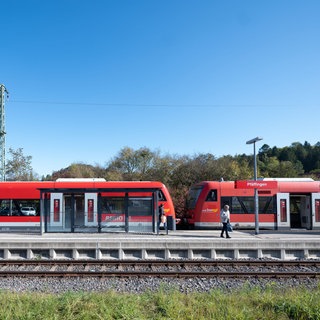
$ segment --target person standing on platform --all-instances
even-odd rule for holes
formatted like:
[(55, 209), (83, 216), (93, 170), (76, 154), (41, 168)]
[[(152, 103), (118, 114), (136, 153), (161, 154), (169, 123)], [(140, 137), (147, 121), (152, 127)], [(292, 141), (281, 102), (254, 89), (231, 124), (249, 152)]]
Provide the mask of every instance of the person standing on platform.
[(162, 225), (165, 230), (166, 230), (167, 225), (166, 224), (167, 221), (165, 213), (163, 204), (162, 203), (159, 207), (159, 230)]
[(226, 232), (226, 238), (231, 238), (228, 233), (228, 229), (227, 226), (230, 221), (230, 215), (229, 206), (225, 204), (220, 213), (220, 219), (222, 224), (222, 228), (220, 237), (224, 238), (224, 232)]

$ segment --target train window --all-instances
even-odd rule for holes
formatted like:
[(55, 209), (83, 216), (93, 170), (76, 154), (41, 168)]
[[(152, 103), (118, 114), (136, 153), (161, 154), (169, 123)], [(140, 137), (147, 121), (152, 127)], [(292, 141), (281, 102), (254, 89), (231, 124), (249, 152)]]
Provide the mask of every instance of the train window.
[(315, 200), (315, 220), (316, 222), (320, 222), (320, 200), (316, 199), (318, 200)]
[(205, 201), (214, 202), (212, 201), (217, 201), (217, 191), (215, 188), (214, 190), (210, 190), (207, 196)]
[(231, 207), (232, 209), (231, 213), (242, 213), (240, 214), (248, 213), (247, 209), (247, 205), (248, 199), (244, 198), (236, 197), (232, 197)]
[(275, 212), (274, 199), (273, 197), (259, 197), (259, 212), (262, 213), (273, 213)]
[(125, 212), (124, 207), (124, 198), (118, 197), (120, 198), (114, 198), (102, 197), (101, 206), (102, 204), (102, 213), (117, 214), (122, 214)]
[(230, 210), (231, 214), (244, 214), (248, 213), (248, 206), (250, 209), (251, 203), (250, 205), (252, 199), (253, 204), (253, 196), (252, 198), (250, 197), (237, 197), (233, 196), (235, 197), (222, 197), (221, 199), (221, 203), (222, 207), (226, 204), (228, 204), (230, 206)]
[[(130, 216), (135, 215), (152, 215), (152, 202), (151, 198), (128, 198), (128, 210)], [(109, 197), (102, 197), (102, 214), (125, 214), (125, 198), (119, 197), (115, 198)]]
[(231, 200), (233, 200), (232, 198), (234, 197), (221, 197), (221, 210), (224, 206), (225, 205), (229, 205), (230, 209), (230, 212), (233, 213), (234, 213), (233, 207), (231, 206), (235, 206), (235, 210), (237, 211), (236, 206), (237, 208), (237, 204)]
[(0, 209), (0, 215), (3, 216), (19, 216), (24, 214), (21, 212), (21, 208), (24, 207), (31, 207), (35, 208), (36, 212), (36, 215), (39, 215), (40, 209), (40, 204), (39, 200), (35, 199), (36, 200), (15, 200), (6, 200), (2, 199), (0, 203), (1, 204)]
[(188, 194), (187, 201), (187, 208), (190, 209), (194, 209), (195, 207), (200, 194), (203, 189), (203, 187), (201, 186), (199, 187), (197, 187), (191, 188)]
[[(258, 200), (259, 214), (274, 213), (274, 207), (273, 198), (271, 197), (259, 197)], [(255, 211), (255, 206), (254, 197), (241, 197), (239, 200), (244, 210), (243, 214), (244, 213), (254, 213)]]
[(131, 216), (151, 216), (152, 214), (152, 202), (151, 198), (129, 198), (129, 205), (128, 209), (130, 217)]
[(166, 201), (166, 198), (161, 190), (159, 190), (158, 193), (158, 200), (161, 201)]
[[(229, 204), (231, 208), (231, 213), (237, 214), (241, 214), (254, 213), (255, 211), (254, 197), (222, 197), (221, 201), (222, 205), (227, 204)], [(274, 197), (259, 197), (259, 213), (265, 214), (268, 213), (274, 213), (275, 211), (275, 201)]]

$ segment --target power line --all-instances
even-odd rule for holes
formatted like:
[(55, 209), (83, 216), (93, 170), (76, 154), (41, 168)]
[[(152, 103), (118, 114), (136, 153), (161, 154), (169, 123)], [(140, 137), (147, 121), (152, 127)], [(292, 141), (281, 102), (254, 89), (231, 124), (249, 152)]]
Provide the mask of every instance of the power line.
[(51, 101), (27, 100), (10, 100), (10, 103), (33, 104), (41, 104), (66, 105), (101, 106), (108, 106), (113, 107), (111, 106), (136, 107), (197, 107), (220, 108), (224, 108), (231, 107), (229, 108), (242, 107), (248, 107), (252, 108), (263, 107), (265, 108), (270, 107), (277, 107), (275, 108), (284, 107), (289, 107), (287, 108), (294, 107), (319, 107), (320, 104), (309, 105), (295, 104), (235, 104), (157, 104), (135, 103), (111, 103), (79, 102), (73, 102)]

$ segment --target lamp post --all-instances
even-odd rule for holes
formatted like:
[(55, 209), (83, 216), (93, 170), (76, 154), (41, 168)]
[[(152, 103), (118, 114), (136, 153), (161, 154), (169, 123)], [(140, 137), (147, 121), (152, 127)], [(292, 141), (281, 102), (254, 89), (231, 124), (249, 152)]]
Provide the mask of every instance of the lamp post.
[[(256, 187), (254, 190), (254, 199), (255, 217), (255, 234), (258, 235), (259, 233), (259, 211), (258, 194), (258, 190)], [(257, 167), (256, 148), (256, 143), (257, 141), (261, 141), (263, 139), (260, 137), (256, 137), (246, 142), (246, 144), (253, 144), (254, 148), (254, 179), (256, 182), (257, 178)]]

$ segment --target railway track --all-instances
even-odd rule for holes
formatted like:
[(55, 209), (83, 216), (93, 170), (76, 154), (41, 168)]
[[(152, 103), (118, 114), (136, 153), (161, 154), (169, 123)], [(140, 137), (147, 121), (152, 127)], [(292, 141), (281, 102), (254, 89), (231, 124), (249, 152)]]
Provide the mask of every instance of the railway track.
[(48, 261), (21, 260), (16, 261), (9, 260), (5, 261), (0, 261), (0, 277), (38, 277), (42, 278), (49, 277), (67, 277), (71, 278), (80, 277), (98, 277), (102, 278), (113, 277), (128, 277), (189, 278), (201, 277), (202, 278), (210, 277), (223, 278), (320, 278), (320, 261), (258, 261), (254, 260), (248, 261), (223, 261), (219, 260), (211, 261), (161, 261), (95, 261), (81, 260)]

